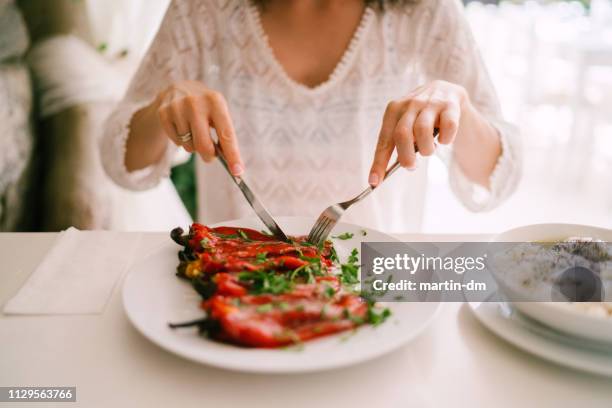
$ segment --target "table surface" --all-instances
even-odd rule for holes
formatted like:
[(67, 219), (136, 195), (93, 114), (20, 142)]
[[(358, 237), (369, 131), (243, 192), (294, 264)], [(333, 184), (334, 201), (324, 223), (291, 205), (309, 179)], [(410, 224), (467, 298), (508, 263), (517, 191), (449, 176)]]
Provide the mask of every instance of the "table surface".
[[(0, 386), (77, 386), (77, 406), (96, 407), (129, 406), (231, 407), (244, 406), (274, 408), (290, 404), (292, 408), (322, 406), (439, 407), (443, 406), (550, 407), (580, 406), (597, 407), (612, 407), (612, 379), (591, 375), (554, 365), (523, 352), (491, 334), (476, 321), (465, 304), (445, 303), (434, 322), (417, 338), (405, 346), (378, 359), (347, 368), (303, 375), (255, 375), (221, 370), (190, 362), (167, 352), (148, 341), (132, 327), (122, 309), (119, 284), (102, 315), (48, 316), (0, 316)], [(4, 303), (16, 293), (53, 243), (56, 234), (41, 234), (0, 233), (0, 303)], [(483, 240), (485, 236), (410, 235), (397, 235), (403, 240), (422, 241)], [(144, 233), (140, 251), (155, 247), (167, 239), (166, 233)]]

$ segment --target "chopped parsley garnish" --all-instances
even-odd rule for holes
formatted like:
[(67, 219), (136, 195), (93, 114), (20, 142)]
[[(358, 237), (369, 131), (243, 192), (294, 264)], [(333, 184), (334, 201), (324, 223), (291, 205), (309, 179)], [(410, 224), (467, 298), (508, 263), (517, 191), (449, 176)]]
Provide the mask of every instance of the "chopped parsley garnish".
[(336, 236), (332, 236), (332, 238), (334, 238), (342, 240), (348, 240), (353, 238), (354, 234), (349, 232), (346, 232)]
[(332, 245), (331, 249), (330, 260), (335, 263), (339, 262), (339, 258), (336, 251), (334, 247)]
[(376, 302), (374, 294), (362, 291), (360, 294), (361, 298), (365, 300), (368, 307), (366, 317), (366, 321), (374, 326), (377, 326), (383, 323), (392, 314), (391, 310), (387, 308), (382, 309), (376, 308)]
[(377, 311), (373, 305), (369, 305), (367, 313), (367, 321), (374, 326), (377, 326), (381, 324), (391, 315), (391, 311), (387, 308)]
[(290, 274), (290, 280), (293, 281), (300, 277), (304, 279), (307, 283), (313, 283), (315, 280), (315, 276), (320, 276), (324, 275), (323, 267), (321, 264), (321, 259), (317, 257), (307, 257), (300, 254), (300, 259), (310, 262), (307, 264), (299, 267), (293, 270)]
[(342, 283), (347, 284), (355, 284), (359, 282), (358, 275), (359, 266), (351, 264), (341, 264), (341, 279)]
[(214, 233), (218, 238), (225, 239), (235, 239), (240, 238), (240, 235), (238, 234), (225, 234), (216, 232)]
[(257, 307), (256, 310), (259, 313), (265, 313), (269, 312), (273, 310), (273, 305), (270, 303), (266, 303), (268, 304), (264, 304)]
[(352, 315), (349, 310), (345, 308), (344, 310), (343, 308), (343, 317), (350, 320), (354, 323), (358, 325), (363, 324), (364, 322), (364, 318), (359, 316)]
[(284, 274), (271, 271), (255, 271), (253, 272), (242, 272), (238, 274), (238, 279), (241, 281), (250, 281), (251, 283), (250, 292), (256, 294), (268, 293), (273, 294), (281, 294), (289, 291), (292, 287), (292, 281)]
[(256, 254), (256, 258), (255, 262), (258, 263), (262, 263), (266, 262), (267, 258), (267, 252), (261, 252), (263, 253), (258, 253)]
[(243, 230), (238, 230), (238, 234), (243, 240), (249, 242), (247, 241), (252, 241), (248, 236)]
[(299, 277), (303, 277), (307, 283), (312, 283), (315, 281), (314, 276), (321, 274), (321, 268), (320, 264), (311, 263), (297, 268), (292, 271), (290, 275), (290, 280), (293, 281)]
[(308, 257), (304, 255), (300, 255), (299, 258), (306, 261), (310, 263), (320, 263), (320, 258), (318, 257)]
[(341, 273), (340, 278), (342, 283), (349, 285), (359, 283), (359, 277), (358, 275), (360, 266), (358, 263), (358, 252), (355, 247), (350, 254), (346, 263), (340, 265), (341, 269)]
[(360, 231), (362, 236), (366, 236), (367, 235), (367, 231), (363, 229), (361, 230)]

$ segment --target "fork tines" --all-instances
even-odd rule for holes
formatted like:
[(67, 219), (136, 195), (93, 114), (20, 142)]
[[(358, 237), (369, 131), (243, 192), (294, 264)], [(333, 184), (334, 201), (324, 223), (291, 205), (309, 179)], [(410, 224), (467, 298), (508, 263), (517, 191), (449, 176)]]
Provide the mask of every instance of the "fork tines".
[(318, 219), (314, 227), (310, 233), (308, 237), (308, 241), (316, 245), (320, 245), (322, 240), (325, 239), (333, 228), (335, 224), (333, 220), (329, 218), (322, 214)]

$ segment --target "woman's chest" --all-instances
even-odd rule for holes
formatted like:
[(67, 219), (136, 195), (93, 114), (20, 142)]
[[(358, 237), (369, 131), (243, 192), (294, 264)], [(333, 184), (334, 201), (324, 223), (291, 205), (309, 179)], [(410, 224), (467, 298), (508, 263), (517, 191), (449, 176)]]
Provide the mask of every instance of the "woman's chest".
[(243, 148), (251, 150), (265, 146), (260, 155), (280, 160), (280, 156), (299, 154), (303, 149), (311, 149), (328, 154), (338, 154), (352, 148), (361, 150), (375, 143), (384, 110), (388, 102), (401, 97), (420, 84), (422, 78), (416, 65), (398, 64), (396, 55), (398, 48), (393, 39), (393, 30), (388, 21), (367, 8), (343, 55), (334, 70), (324, 82), (314, 87), (307, 87), (291, 77), (276, 57), (254, 7), (238, 7), (222, 21), (227, 30), (217, 31), (217, 38), (206, 51), (204, 82), (224, 95), (228, 103), (235, 127)]
[[(333, 112), (358, 108), (371, 109), (409, 92), (412, 85), (419, 83), (418, 64), (406, 64), (407, 51), (397, 44), (398, 22), (394, 15), (381, 15), (369, 7), (352, 18), (345, 27), (341, 27), (336, 38), (329, 38), (328, 47), (322, 47), (326, 36), (332, 36), (332, 32), (317, 37), (316, 42), (304, 38), (304, 33), (283, 36), (283, 26), (264, 28), (264, 20), (254, 5), (241, 4), (217, 14), (213, 23), (216, 28), (208, 33), (215, 38), (206, 39), (202, 43), (205, 48), (202, 61), (204, 82), (238, 104), (247, 104), (257, 109), (273, 109), (283, 116), (292, 107), (301, 111), (308, 110)], [(329, 48), (329, 54), (316, 52), (316, 48)]]
[(339, 4), (331, 1), (323, 7), (313, 2), (270, 2), (264, 7), (253, 10), (261, 26), (261, 30), (267, 39), (272, 58), (276, 59), (289, 78), (295, 82), (309, 88), (313, 88), (327, 81), (348, 52), (349, 46), (357, 40), (355, 37), (362, 26), (368, 23), (371, 16), (361, 0), (354, 0)]

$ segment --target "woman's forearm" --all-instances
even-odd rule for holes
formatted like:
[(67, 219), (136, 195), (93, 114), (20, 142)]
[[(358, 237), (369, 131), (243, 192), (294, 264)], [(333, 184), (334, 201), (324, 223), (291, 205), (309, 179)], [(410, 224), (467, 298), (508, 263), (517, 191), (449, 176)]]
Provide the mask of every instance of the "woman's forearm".
[(133, 171), (145, 168), (159, 161), (165, 152), (167, 147), (168, 139), (163, 130), (158, 115), (159, 104), (157, 100), (146, 107), (136, 112), (133, 116), (130, 123), (130, 129), (126, 145), (125, 164), (128, 171)]
[(455, 159), (467, 178), (487, 188), (490, 187), (490, 177), (496, 165), (502, 149), (500, 138), (498, 132), (477, 110), (467, 98), (462, 108), (462, 112), (458, 131), (453, 150)]

